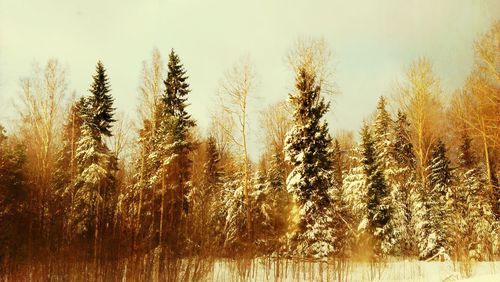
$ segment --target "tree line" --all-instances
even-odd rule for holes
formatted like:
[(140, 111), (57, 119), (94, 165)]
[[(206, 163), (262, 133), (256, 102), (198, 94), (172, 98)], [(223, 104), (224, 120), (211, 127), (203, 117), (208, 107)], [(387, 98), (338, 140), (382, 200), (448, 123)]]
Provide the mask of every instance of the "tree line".
[(500, 25), (499, 21), (476, 41), (474, 67), (462, 88), (448, 96), (444, 95), (429, 60), (421, 57), (408, 67), (404, 80), (399, 83), (390, 99), (381, 96), (373, 114), (364, 121), (357, 142), (352, 132), (339, 131), (332, 137), (324, 115), (330, 110), (329, 95), (333, 85), (328, 63), (329, 52), (324, 40), (307, 40), (299, 42), (288, 57), (295, 79), (295, 87), (287, 99), (270, 106), (260, 115), (265, 150), (256, 163), (251, 160), (247, 150), (249, 134), (248, 117), (256, 76), (253, 66), (244, 60), (224, 75), (218, 96), (220, 101), (207, 134), (201, 134), (188, 110), (190, 88), (188, 74), (176, 52), (172, 50), (165, 65), (159, 51), (154, 51), (151, 61), (144, 63), (139, 91), (140, 102), (137, 138), (129, 142), (129, 125), (117, 116), (109, 78), (102, 62), (97, 63), (88, 94), (79, 98), (68, 91), (65, 71), (56, 60), (50, 60), (43, 68), (35, 67), (32, 76), (21, 79), (20, 120), (15, 131), (9, 134), (0, 126), (0, 267), (4, 270), (53, 257), (65, 257), (71, 262), (91, 261), (98, 269), (113, 260), (150, 255), (158, 261), (191, 257), (231, 258), (264, 256), (312, 259), (336, 258), (346, 260), (360, 258), (382, 261), (389, 256), (426, 259), (492, 260), (500, 256), (500, 189), (498, 181), (500, 154), (499, 148), (500, 116)]

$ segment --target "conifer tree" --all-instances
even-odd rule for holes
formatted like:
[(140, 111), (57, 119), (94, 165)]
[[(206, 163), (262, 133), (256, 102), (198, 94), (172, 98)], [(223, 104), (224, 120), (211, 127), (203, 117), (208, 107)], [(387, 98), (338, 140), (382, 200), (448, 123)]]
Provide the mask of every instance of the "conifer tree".
[(184, 168), (178, 177), (178, 185), (183, 186), (188, 179), (190, 171), (189, 166), (191, 162), (187, 155), (193, 148), (194, 144), (190, 139), (189, 130), (197, 124), (186, 111), (187, 103), (187, 96), (190, 92), (189, 85), (186, 81), (187, 79), (186, 72), (177, 54), (172, 50), (169, 56), (168, 69), (167, 77), (165, 81), (165, 91), (162, 97), (164, 113), (166, 117), (172, 117), (176, 119), (176, 125), (173, 129), (173, 133), (175, 146), (175, 153), (179, 155), (179, 165)]
[(398, 110), (396, 121), (394, 127), (394, 140), (392, 153), (395, 160), (400, 166), (406, 166), (411, 168), (415, 168), (416, 162), (413, 146), (409, 138), (410, 134), (409, 129), (410, 125), (407, 118), (406, 114)]
[[(224, 230), (223, 234), (224, 238), (223, 248), (226, 253), (240, 254), (248, 248), (250, 243), (251, 244), (255, 243), (249, 241), (250, 234), (246, 231), (247, 221), (247, 213), (252, 214), (252, 211), (248, 211), (245, 204), (244, 185), (245, 185), (242, 178), (243, 173), (242, 171), (238, 171), (226, 179), (223, 185), (223, 214), (225, 219), (224, 224)], [(253, 201), (252, 197), (249, 197), (250, 201)]]
[(195, 123), (185, 109), (187, 105), (187, 96), (190, 91), (187, 81), (186, 71), (184, 69), (177, 54), (172, 50), (169, 56), (168, 69), (167, 77), (164, 83), (166, 87), (162, 98), (165, 108), (164, 110), (166, 115), (175, 117), (179, 119), (179, 130), (178, 134), (183, 134), (178, 138), (185, 137), (188, 132), (187, 130), (195, 125)]
[(204, 166), (204, 179), (203, 177), (204, 184), (209, 190), (220, 185), (222, 176), (222, 172), (220, 166), (220, 155), (216, 145), (216, 141), (213, 136), (209, 136), (207, 140), (207, 144), (206, 153), (207, 160)]
[(114, 100), (110, 94), (109, 81), (104, 67), (101, 61), (98, 61), (96, 68), (96, 73), (93, 77), (93, 82), (89, 91), (93, 94), (89, 96), (87, 102), (89, 105), (91, 110), (91, 114), (87, 116), (89, 124), (97, 130), (101, 134), (105, 136), (112, 136), (111, 130), (112, 124), (115, 120), (113, 119), (114, 111), (113, 104)]
[(394, 254), (416, 256), (417, 252), (415, 237), (415, 230), (414, 226), (416, 218), (414, 216), (415, 203), (417, 199), (417, 190), (418, 184), (416, 180), (415, 165), (415, 157), (412, 144), (409, 139), (409, 123), (404, 113), (398, 110), (396, 122), (393, 125), (393, 140), (390, 151), (394, 167), (391, 175), (392, 189), (391, 193), (392, 197), (392, 202), (394, 235), (396, 240)]
[(333, 160), (332, 167), (334, 174), (334, 186), (337, 187), (341, 188), (343, 185), (343, 177), (344, 179), (343, 172), (343, 153), (339, 143), (337, 139), (335, 139), (333, 145), (333, 150), (332, 154)]
[(286, 183), (285, 162), (283, 152), (277, 151), (276, 148), (273, 148), (274, 152), (271, 157), (270, 167), (269, 170), (268, 175), (270, 186), (277, 190), (286, 190)]
[(154, 248), (158, 245), (159, 219), (159, 192), (161, 180), (158, 179), (157, 174), (159, 171), (159, 160), (167, 157), (158, 155), (156, 151), (158, 147), (157, 141), (166, 139), (165, 136), (156, 137), (159, 131), (160, 124), (164, 117), (163, 102), (161, 98), (163, 90), (163, 78), (165, 74), (162, 58), (158, 50), (154, 50), (150, 64), (144, 62), (141, 75), (140, 96), (141, 103), (140, 110), (142, 121), (142, 127), (138, 132), (138, 138), (136, 141), (138, 149), (136, 154), (133, 158), (133, 171), (131, 179), (131, 183), (120, 196), (120, 205), (123, 209), (124, 217), (129, 218), (127, 222), (129, 230), (133, 230), (132, 243), (134, 249), (149, 249)]
[(222, 243), (220, 237), (224, 223), (224, 218), (219, 217), (220, 213), (223, 192), (221, 188), (223, 183), (222, 179), (223, 175), (220, 162), (221, 160), (218, 148), (217, 149), (215, 137), (209, 136), (205, 142), (204, 150), (202, 151), (205, 155), (205, 160), (202, 171), (203, 175), (199, 184), (193, 186), (188, 195), (189, 203), (188, 226), (189, 224), (189, 250), (194, 253), (205, 252), (210, 253), (222, 247)]
[(389, 114), (386, 109), (386, 100), (382, 95), (379, 99), (377, 106), (376, 115), (373, 126), (373, 133), (374, 149), (376, 153), (376, 160), (378, 163), (378, 165), (383, 172), (386, 178), (391, 178), (391, 170), (393, 165), (393, 161), (391, 157), (391, 148), (392, 150), (391, 142), (392, 144), (391, 127), (393, 122)]
[(80, 129), (83, 122), (82, 116), (80, 115), (85, 102), (83, 97), (71, 106), (69, 114), (63, 128), (62, 136), (63, 142), (62, 147), (58, 154), (57, 164), (57, 168), (53, 176), (54, 182), (56, 187), (55, 192), (62, 196), (65, 192), (69, 192), (76, 176), (76, 172), (77, 168), (75, 160), (76, 150), (76, 144), (80, 137), (81, 133)]
[[(158, 245), (159, 233), (159, 214), (161, 197), (158, 197), (160, 193), (161, 175), (160, 164), (162, 159), (169, 158), (159, 153), (159, 149), (161, 141), (168, 140), (168, 136), (162, 135), (163, 131), (160, 130), (163, 117), (163, 110), (162, 103), (156, 103), (152, 112), (152, 119), (143, 119), (143, 127), (139, 131), (137, 143), (140, 149), (134, 161), (134, 173), (132, 177), (132, 183), (121, 196), (120, 201), (120, 205), (124, 207), (126, 213), (134, 216), (128, 223), (130, 229), (134, 230), (133, 241), (134, 249), (141, 248), (151, 249)], [(154, 101), (159, 101), (161, 97), (157, 97)]]
[[(247, 253), (268, 254), (274, 252), (280, 252), (282, 244), (280, 240), (286, 230), (286, 222), (287, 218), (284, 214), (288, 207), (288, 198), (283, 187), (274, 187), (270, 185), (271, 181), (266, 175), (266, 171), (256, 170), (251, 179), (252, 188), (249, 198), (251, 202), (251, 207), (250, 214), (255, 223), (253, 231), (256, 234), (250, 235), (246, 230), (247, 210), (245, 203), (243, 189), (244, 183), (240, 176), (245, 172), (239, 171), (230, 177), (223, 185), (223, 210), (225, 214), (224, 231), (224, 250), (229, 254), (249, 254)], [(251, 242), (248, 240), (252, 236)]]
[(26, 159), (25, 146), (21, 143), (16, 142), (6, 135), (4, 127), (0, 123), (0, 227), (2, 231), (0, 234), (0, 260), (6, 257), (13, 259), (20, 258), (26, 255), (25, 248), (28, 238), (28, 234), (26, 228), (29, 216), (34, 216), (28, 209), (29, 192), (25, 175), (23, 170)]
[(77, 176), (76, 176), (69, 220), (77, 235), (90, 244), (94, 257), (98, 255), (102, 246), (103, 235), (109, 231), (114, 212), (116, 192), (115, 187), (115, 173), (117, 169), (117, 158), (111, 153), (102, 137), (112, 135), (111, 130), (114, 112), (112, 105), (113, 99), (109, 93), (109, 82), (102, 63), (98, 62), (90, 91), (91, 95), (87, 97), (81, 102), (80, 115), (82, 122), (80, 129), (80, 137), (76, 145)]
[(3, 126), (3, 125), (0, 124), (0, 146), (3, 142), (3, 140), (4, 142), (7, 138), (6, 134), (5, 129)]
[[(225, 218), (222, 216), (223, 202), (223, 192), (222, 188), (225, 177), (225, 173), (221, 161), (221, 154), (219, 148), (217, 147), (216, 140), (213, 136), (210, 136), (207, 141), (206, 156), (207, 160), (204, 167), (204, 193), (209, 197), (204, 197), (199, 200), (204, 201), (208, 201), (208, 208), (200, 211), (208, 217), (207, 226), (210, 241), (208, 244), (213, 247), (211, 250), (216, 251), (217, 249), (222, 247), (221, 233), (223, 232), (224, 222)], [(203, 230), (203, 232), (207, 232), (207, 230)]]
[(477, 162), (476, 158), (472, 150), (472, 139), (467, 135), (469, 134), (465, 133), (461, 136), (461, 142), (459, 150), (459, 160), (458, 160), (460, 168), (467, 170), (473, 169), (475, 166)]
[(403, 221), (404, 215), (404, 206), (401, 205), (402, 195), (401, 186), (397, 178), (399, 168), (394, 158), (394, 154), (393, 150), (395, 149), (393, 145), (395, 141), (394, 122), (391, 117), (386, 108), (386, 99), (382, 96), (378, 100), (375, 119), (372, 126), (374, 147), (377, 165), (383, 174), (389, 197), (388, 205), (392, 207), (392, 213), (389, 224), (390, 234), (386, 234), (385, 244), (395, 252), (401, 251), (391, 246), (398, 241), (403, 240), (401, 227), (407, 224)]
[[(148, 203), (146, 203), (152, 211), (152, 219), (151, 223), (153, 228), (146, 226), (152, 232), (153, 246), (163, 245), (172, 246), (178, 242), (174, 242), (174, 235), (177, 236), (177, 225), (174, 229), (173, 219), (177, 223), (180, 219), (181, 205), (184, 204), (183, 197), (179, 199), (178, 190), (171, 186), (175, 181), (177, 177), (178, 168), (175, 167), (175, 162), (179, 156), (175, 153), (174, 130), (178, 120), (171, 116), (167, 116), (163, 114), (158, 127), (156, 128), (152, 142), (152, 149), (148, 157), (147, 161), (152, 170), (151, 176), (148, 180), (148, 184), (152, 188)], [(160, 108), (164, 109), (161, 105)]]
[(266, 253), (271, 253), (277, 246), (275, 240), (278, 234), (275, 225), (277, 216), (275, 203), (277, 191), (272, 188), (269, 184), (269, 179), (267, 178), (266, 171), (261, 170), (257, 170), (252, 177), (252, 184), (253, 186), (250, 194), (252, 202), (251, 208), (252, 207), (253, 233), (252, 238), (256, 247), (257, 252), (265, 254)]
[(68, 243), (70, 237), (73, 230), (67, 225), (68, 219), (68, 215), (70, 214), (71, 200), (75, 191), (74, 187), (78, 171), (76, 155), (77, 143), (81, 135), (81, 128), (83, 120), (80, 114), (85, 101), (83, 97), (71, 106), (69, 114), (63, 127), (62, 138), (62, 146), (57, 156), (56, 169), (53, 173), (52, 178), (52, 182), (54, 186), (53, 190), (55, 194), (52, 198), (51, 206), (55, 211), (55, 215), (52, 220), (52, 224), (57, 226), (55, 230), (62, 230), (61, 234), (53, 234), (52, 236), (59, 236), (60, 241)]
[(346, 202), (349, 204), (354, 221), (358, 223), (362, 221), (366, 213), (366, 207), (364, 199), (366, 198), (366, 189), (365, 189), (367, 180), (366, 176), (364, 172), (364, 167), (362, 163), (363, 155), (362, 142), (359, 142), (349, 153), (349, 158), (352, 165), (350, 169), (347, 173), (344, 179), (343, 184), (343, 189), (345, 197)]
[[(275, 251), (280, 252), (284, 246), (282, 239), (285, 235), (288, 228), (292, 199), (286, 188), (286, 179), (284, 153), (279, 150), (277, 146), (273, 146), (272, 150), (274, 151), (271, 157), (270, 165), (265, 178), (263, 180), (266, 182), (254, 188), (261, 188), (265, 197), (265, 201), (264, 203), (268, 208), (263, 210), (267, 213), (269, 230), (266, 233), (266, 238), (260, 240), (265, 242), (266, 247), (269, 252)], [(265, 175), (266, 171), (260, 171), (260, 173)]]
[[(194, 145), (190, 132), (195, 123), (185, 109), (188, 105), (187, 96), (190, 91), (186, 73), (177, 54), (172, 50), (169, 57), (167, 76), (164, 81), (165, 89), (159, 97), (151, 97), (156, 102), (151, 119), (144, 120), (144, 127), (139, 133), (139, 142), (141, 149), (139, 156), (135, 161), (136, 173), (133, 178), (134, 183), (123, 196), (122, 201), (135, 216), (132, 224), (137, 230), (134, 238), (145, 238), (145, 240), (136, 239), (136, 246), (141, 244), (147, 248), (154, 248), (159, 245), (166, 246), (176, 254), (180, 254), (187, 230), (179, 228), (187, 225), (183, 224), (188, 208), (188, 203), (190, 172), (191, 161), (189, 155)], [(212, 175), (204, 180), (216, 181), (217, 175)], [(217, 185), (214, 183), (205, 183), (204, 185)]]
[(329, 106), (320, 95), (321, 89), (317, 82), (315, 73), (303, 67), (298, 69), (296, 80), (296, 93), (290, 95), (290, 99), (295, 109), (294, 116), (294, 125), (287, 135), (285, 148), (286, 158), (291, 164), (293, 168), (287, 180), (287, 189), (293, 195), (298, 211), (298, 219), (296, 231), (291, 235), (292, 251), (301, 255), (316, 257), (325, 257), (330, 255), (335, 251), (333, 244), (334, 238), (332, 206), (332, 201), (329, 191), (333, 184), (332, 160), (331, 151), (331, 138), (328, 132), (327, 122), (321, 121)]
[(390, 199), (389, 191), (382, 171), (379, 167), (376, 157), (375, 145), (368, 126), (366, 124), (362, 129), (361, 135), (362, 141), (362, 159), (363, 171), (366, 177), (366, 199), (363, 200), (366, 202), (366, 214), (359, 229), (363, 230), (367, 234), (373, 249), (372, 255), (376, 258), (388, 254), (392, 245), (391, 231), (391, 227), (389, 223), (391, 218)]
[(187, 96), (190, 92), (189, 85), (186, 81), (187, 79), (186, 72), (177, 54), (172, 50), (169, 56), (168, 69), (167, 77), (165, 81), (165, 91), (162, 97), (164, 118), (171, 120), (171, 126), (169, 134), (172, 136), (170, 147), (172, 153), (175, 157), (170, 166), (171, 183), (174, 193), (172, 201), (172, 213), (166, 237), (168, 237), (175, 250), (180, 248), (180, 241), (182, 230), (177, 229), (182, 226), (181, 222), (188, 209), (186, 198), (189, 191), (190, 170), (191, 162), (189, 158), (189, 154), (193, 149), (194, 144), (190, 135), (190, 129), (196, 125), (195, 121), (191, 117), (186, 111), (187, 103)]
[(472, 139), (465, 133), (461, 138), (462, 142), (459, 149), (459, 166), (457, 169), (457, 181), (449, 200), (449, 205), (451, 210), (449, 216), (449, 225), (450, 229), (447, 234), (451, 253), (453, 254), (454, 259), (467, 262), (472, 259), (479, 260), (490, 259), (494, 256), (493, 248), (496, 235), (494, 229), (494, 216), (491, 204), (488, 198), (490, 194), (485, 167), (479, 164), (475, 155), (472, 149)]
[(450, 162), (447, 157), (445, 144), (440, 140), (433, 146), (432, 155), (428, 168), (428, 183), (429, 191), (421, 191), (420, 199), (422, 202), (421, 210), (419, 210), (421, 225), (419, 232), (419, 244), (420, 258), (426, 259), (435, 255), (439, 252), (445, 254), (449, 254), (450, 248), (447, 241), (449, 228), (449, 223), (448, 218), (450, 210), (448, 200), (451, 190), (451, 175)]
[(441, 194), (446, 194), (447, 190), (451, 181), (451, 173), (450, 162), (447, 157), (446, 154), (447, 151), (444, 143), (439, 139), (437, 143), (434, 147), (432, 153), (432, 159), (429, 168), (429, 184), (437, 190), (443, 193)]

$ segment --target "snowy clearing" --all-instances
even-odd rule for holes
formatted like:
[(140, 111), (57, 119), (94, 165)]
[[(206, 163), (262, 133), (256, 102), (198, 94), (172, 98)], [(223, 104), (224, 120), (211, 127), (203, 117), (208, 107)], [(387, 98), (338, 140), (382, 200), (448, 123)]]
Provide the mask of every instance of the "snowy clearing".
[[(454, 265), (450, 262), (397, 261), (388, 263), (384, 266), (380, 267), (373, 266), (367, 263), (352, 263), (340, 273), (343, 277), (342, 281), (500, 281), (500, 262), (482, 262), (474, 263), (471, 278), (466, 278), (461, 275), (459, 269), (459, 265)], [(248, 268), (242, 267), (241, 262), (216, 262), (213, 269), (212, 273), (207, 276), (208, 281), (339, 281), (338, 274), (332, 264), (328, 266), (324, 263), (311, 263), (307, 262), (303, 263), (287, 261), (273, 262), (256, 260), (249, 263)]]

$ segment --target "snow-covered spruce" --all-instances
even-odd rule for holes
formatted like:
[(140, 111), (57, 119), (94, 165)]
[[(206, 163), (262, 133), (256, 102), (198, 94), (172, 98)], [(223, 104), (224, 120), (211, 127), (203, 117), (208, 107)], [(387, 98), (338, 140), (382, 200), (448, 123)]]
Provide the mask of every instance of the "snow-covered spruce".
[(106, 229), (113, 217), (115, 186), (115, 173), (117, 169), (117, 158), (108, 148), (102, 136), (111, 136), (111, 130), (114, 112), (113, 99), (109, 92), (109, 82), (102, 63), (98, 62), (90, 91), (91, 95), (83, 99), (79, 108), (79, 115), (81, 119), (80, 134), (79, 139), (76, 144), (76, 151), (77, 175), (73, 186), (69, 187), (72, 200), (70, 204), (69, 225), (73, 227), (78, 235), (83, 239), (98, 238)]
[(290, 100), (294, 108), (294, 126), (287, 134), (285, 147), (286, 159), (291, 164), (293, 168), (287, 179), (287, 189), (292, 194), (296, 208), (296, 226), (290, 235), (290, 246), (293, 254), (309, 257), (322, 258), (339, 253), (339, 242), (344, 239), (337, 237), (334, 228), (335, 224), (342, 221), (332, 207), (337, 207), (332, 198), (329, 191), (333, 187), (332, 154), (332, 142), (328, 130), (327, 123), (321, 119), (330, 107), (320, 95), (322, 90), (316, 80), (315, 73), (303, 66), (298, 69), (296, 76), (296, 93), (290, 95)]

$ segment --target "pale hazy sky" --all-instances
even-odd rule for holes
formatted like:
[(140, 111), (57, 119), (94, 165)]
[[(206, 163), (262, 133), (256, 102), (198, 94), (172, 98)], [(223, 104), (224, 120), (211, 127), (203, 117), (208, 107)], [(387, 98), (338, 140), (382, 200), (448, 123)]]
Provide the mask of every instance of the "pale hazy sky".
[[(152, 49), (157, 47), (165, 58), (172, 47), (177, 51), (188, 73), (192, 90), (189, 99), (192, 104), (188, 109), (198, 121), (202, 128), (206, 127), (215, 101), (215, 93), (224, 72), (243, 56), (250, 55), (260, 79), (256, 93), (260, 98), (253, 106), (254, 114), (271, 102), (286, 99), (291, 84), (290, 73), (285, 63), (285, 55), (298, 37), (323, 37), (332, 49), (335, 69), (333, 77), (339, 93), (334, 99), (331, 110), (327, 117), (332, 132), (338, 129), (358, 130), (364, 118), (373, 111), (378, 95), (388, 95), (408, 65), (420, 55), (430, 59), (446, 94), (462, 85), (471, 68), (473, 57), (472, 44), (479, 34), (485, 32), (495, 19), (500, 19), (500, 1), (478, 0), (447, 0), (321, 1), (261, 0), (244, 1), (232, 0), (217, 1), (203, 0), (95, 0), (79, 1), (57, 0), (36, 1), (16, 0), (0, 0), (0, 121), (4, 123), (16, 117), (12, 104), (20, 89), (19, 78), (30, 74), (32, 63), (37, 61), (43, 64), (50, 58), (56, 58), (69, 69), (69, 88), (79, 95), (87, 94), (97, 59), (101, 59), (108, 71), (118, 111), (134, 115), (137, 103), (138, 89), (142, 60), (150, 60)], [(255, 134), (251, 146), (254, 157), (260, 149), (259, 136)], [(253, 118), (250, 125), (252, 132), (259, 132), (259, 127)]]

